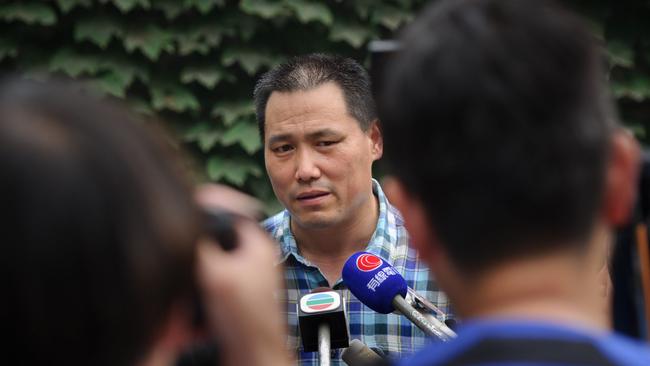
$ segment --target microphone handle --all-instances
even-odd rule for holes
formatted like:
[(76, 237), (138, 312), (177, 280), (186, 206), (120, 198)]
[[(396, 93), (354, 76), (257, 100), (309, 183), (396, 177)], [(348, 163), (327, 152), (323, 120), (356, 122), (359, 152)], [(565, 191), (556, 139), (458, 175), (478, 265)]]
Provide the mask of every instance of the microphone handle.
[(387, 366), (390, 364), (383, 358), (358, 339), (353, 339), (350, 343), (348, 348), (343, 351), (341, 357), (344, 362), (349, 366)]
[(398, 310), (426, 334), (429, 336), (438, 338), (443, 341), (449, 341), (450, 337), (439, 329), (437, 328), (420, 313), (407, 302), (403, 297), (398, 294), (393, 298), (392, 305)]
[(320, 366), (331, 366), (331, 361), (330, 357), (331, 353), (331, 334), (328, 323), (321, 323), (318, 327), (318, 341), (319, 363)]

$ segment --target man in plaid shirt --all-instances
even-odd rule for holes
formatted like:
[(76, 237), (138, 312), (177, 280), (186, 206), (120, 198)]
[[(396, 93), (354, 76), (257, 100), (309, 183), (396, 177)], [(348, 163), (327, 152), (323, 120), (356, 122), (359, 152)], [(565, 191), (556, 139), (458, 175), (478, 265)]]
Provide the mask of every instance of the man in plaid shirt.
[[(330, 287), (341, 292), (345, 298), (351, 339), (359, 339), (370, 347), (391, 357), (407, 355), (424, 346), (427, 341), (425, 335), (403, 316), (392, 314), (379, 314), (366, 307), (349, 292), (341, 279), (341, 270), (348, 257), (356, 252), (365, 250), (375, 254), (392, 264), (405, 278), (409, 286), (447, 313), (448, 301), (430, 278), (428, 269), (422, 264), (409, 244), (409, 237), (400, 214), (387, 200), (378, 182), (372, 178), (372, 164), (383, 154), (383, 139), (379, 128), (367, 73), (357, 62), (347, 58), (318, 54), (295, 58), (273, 69), (261, 77), (256, 86), (254, 95), (258, 122), (264, 146), (266, 168), (276, 195), (286, 209), (265, 221), (264, 226), (279, 243), (279, 262), (285, 266), (286, 292), (281, 296), (286, 305), (289, 328), (288, 347), (295, 352), (299, 364), (309, 365), (318, 363), (317, 352), (302, 352), (295, 304), (301, 296), (319, 287)], [(343, 364), (340, 358), (341, 350), (333, 350), (332, 364)]]

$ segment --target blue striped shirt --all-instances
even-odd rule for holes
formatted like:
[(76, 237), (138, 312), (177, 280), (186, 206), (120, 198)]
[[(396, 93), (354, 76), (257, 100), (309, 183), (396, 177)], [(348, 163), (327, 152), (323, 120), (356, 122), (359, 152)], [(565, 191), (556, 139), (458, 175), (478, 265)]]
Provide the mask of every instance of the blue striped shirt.
[[(445, 295), (438, 290), (438, 286), (430, 277), (429, 269), (419, 260), (414, 249), (410, 245), (409, 236), (406, 230), (400, 213), (387, 200), (378, 182), (373, 179), (373, 191), (379, 201), (379, 215), (375, 231), (365, 250), (379, 256), (395, 267), (406, 279), (408, 286), (427, 298), (444, 312), (449, 314), (449, 304)], [(286, 291), (280, 297), (285, 303), (289, 334), (288, 343), (290, 350), (294, 351), (299, 365), (318, 365), (318, 352), (302, 352), (296, 310), (298, 298), (316, 288), (328, 286), (328, 282), (320, 270), (301, 255), (297, 244), (290, 228), (290, 213), (285, 210), (266, 220), (263, 224), (265, 229), (280, 243), (280, 263), (284, 264)], [(379, 350), (392, 357), (399, 357), (411, 354), (427, 344), (427, 337), (404, 316), (393, 314), (379, 314), (365, 306), (350, 293), (340, 278), (332, 288), (340, 291), (345, 300), (350, 332), (350, 339), (358, 339), (370, 347)], [(332, 365), (345, 365), (340, 358), (342, 350), (332, 350)]]

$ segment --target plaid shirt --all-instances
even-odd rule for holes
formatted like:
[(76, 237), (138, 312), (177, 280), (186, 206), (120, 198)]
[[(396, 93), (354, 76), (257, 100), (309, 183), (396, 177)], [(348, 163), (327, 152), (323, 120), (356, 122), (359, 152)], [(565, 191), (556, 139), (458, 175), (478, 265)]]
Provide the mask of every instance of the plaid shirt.
[[(418, 259), (415, 251), (409, 244), (409, 236), (404, 226), (402, 216), (387, 200), (378, 182), (373, 179), (373, 191), (379, 201), (379, 217), (375, 231), (365, 250), (379, 256), (395, 267), (404, 277), (409, 286), (436, 305), (445, 313), (449, 313), (449, 304), (447, 299), (430, 277), (428, 268)], [(279, 263), (284, 263), (285, 269), (286, 294), (281, 294), (280, 298), (285, 302), (289, 328), (288, 347), (296, 353), (299, 365), (318, 365), (318, 352), (302, 352), (296, 310), (296, 304), (301, 295), (308, 293), (315, 288), (328, 286), (327, 280), (318, 268), (300, 255), (299, 249), (290, 228), (290, 213), (285, 210), (268, 219), (263, 223), (264, 227), (280, 244), (281, 255)], [(340, 278), (332, 288), (339, 291), (345, 299), (350, 335), (350, 339), (359, 339), (369, 347), (380, 350), (391, 357), (401, 357), (415, 352), (427, 343), (427, 337), (404, 316), (393, 314), (379, 314), (368, 308), (349, 292)], [(340, 358), (342, 350), (333, 350), (331, 357), (333, 365), (346, 365)]]

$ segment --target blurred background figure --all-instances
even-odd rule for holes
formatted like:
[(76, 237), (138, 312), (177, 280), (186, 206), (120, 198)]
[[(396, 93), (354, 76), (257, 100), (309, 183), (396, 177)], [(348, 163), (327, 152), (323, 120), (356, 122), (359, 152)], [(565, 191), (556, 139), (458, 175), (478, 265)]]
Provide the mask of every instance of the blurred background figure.
[(453, 0), (434, 3), (402, 34), (400, 48), (386, 68), (379, 114), (384, 124), (386, 154), (396, 177), (385, 189), (401, 212), (422, 258), (427, 262), (463, 320), (456, 340), (449, 343), (432, 345), (404, 364), (421, 365), (533, 364), (538, 365), (650, 365), (650, 350), (639, 343), (609, 332), (604, 312), (602, 271), (614, 229), (628, 222), (635, 202), (640, 164), (638, 143), (618, 125), (605, 82), (602, 54), (594, 38), (580, 19), (549, 1), (487, 0)]
[[(279, 310), (271, 304), (266, 305), (269, 310), (252, 325), (251, 310), (244, 309), (256, 295), (270, 299), (281, 278), (272, 265), (273, 252), (270, 241), (254, 223), (239, 218), (232, 226), (242, 243), (227, 254), (204, 234), (204, 220), (177, 157), (171, 153), (156, 135), (119, 107), (96, 99), (66, 85), (11, 81), (0, 86), (0, 200), (4, 213), (0, 228), (2, 254), (0, 261), (2, 303), (0, 322), (9, 337), (2, 347), (5, 361), (12, 364), (123, 365), (172, 364), (195, 330), (191, 325), (193, 313), (192, 295), (197, 287), (201, 289), (207, 328), (224, 342), (218, 356), (227, 364), (282, 364), (287, 361), (281, 351), (284, 341)], [(239, 199), (223, 199), (221, 207), (238, 206)], [(241, 277), (243, 269), (254, 270), (259, 278), (254, 281), (252, 272)], [(241, 352), (243, 345), (232, 345), (246, 342), (247, 352)], [(197, 247), (201, 255), (196, 262)]]

